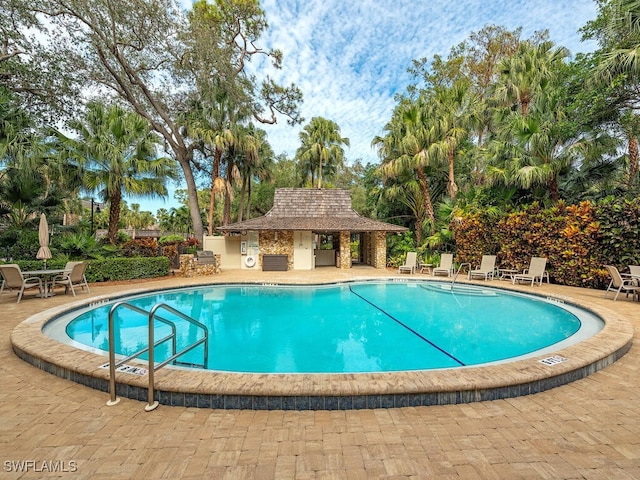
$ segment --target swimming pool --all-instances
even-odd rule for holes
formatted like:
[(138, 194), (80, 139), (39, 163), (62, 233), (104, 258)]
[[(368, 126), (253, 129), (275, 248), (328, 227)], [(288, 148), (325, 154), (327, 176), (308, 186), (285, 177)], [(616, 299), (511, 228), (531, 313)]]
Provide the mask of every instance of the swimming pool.
[[(228, 409), (304, 410), (328, 410), (440, 405), (510, 398), (537, 393), (584, 378), (610, 365), (626, 354), (633, 344), (634, 327), (627, 318), (611, 308), (614, 304), (602, 299), (602, 292), (552, 285), (533, 288), (496, 282), (478, 282), (481, 292), (516, 292), (591, 313), (604, 322), (604, 328), (591, 336), (587, 333), (581, 341), (582, 329), (566, 340), (523, 357), (466, 367), (362, 373), (243, 373), (193, 368), (166, 367), (155, 373), (155, 399), (164, 405)], [(406, 282), (446, 291), (451, 283), (439, 279), (423, 282), (416, 278), (390, 276), (374, 269), (352, 269), (347, 274), (322, 271), (300, 274), (285, 272), (275, 278), (272, 272), (251, 272), (252, 285), (248, 285), (246, 272), (227, 272), (203, 283), (203, 279), (178, 277), (124, 287), (120, 285), (95, 285), (90, 295), (73, 298), (59, 296), (42, 305), (43, 310), (22, 321), (11, 333), (11, 345), (17, 356), (35, 367), (65, 379), (105, 392), (110, 392), (110, 378), (105, 351), (81, 345), (69, 339), (65, 332), (66, 324), (82, 312), (110, 303), (185, 287), (262, 286), (276, 282), (284, 286), (310, 285), (314, 288), (344, 284), (388, 282)], [(147, 402), (149, 378), (144, 372), (148, 364), (142, 360), (134, 360), (115, 376), (117, 396)], [(467, 287), (473, 285), (462, 280), (454, 288), (452, 302), (463, 301), (461, 294), (473, 295)], [(67, 341), (55, 339), (57, 334), (63, 335)], [(331, 280), (337, 276), (343, 276), (346, 280)]]
[[(552, 300), (492, 288), (466, 285), (454, 286), (440, 282), (418, 281), (368, 281), (343, 284), (306, 286), (226, 285), (177, 289), (130, 297), (127, 302), (146, 311), (159, 303), (166, 304), (205, 324), (209, 331), (207, 368), (216, 371), (258, 373), (342, 373), (385, 372), (471, 367), (535, 355), (575, 343), (600, 331), (605, 323), (590, 312)], [(78, 310), (46, 325), (45, 333), (63, 342), (105, 353), (108, 349), (108, 315), (114, 301)], [(147, 345), (147, 316), (121, 308), (114, 315), (116, 353), (126, 356)], [(202, 336), (202, 332), (176, 317), (162, 315), (176, 323), (178, 334), (178, 350)], [(203, 350), (200, 346), (179, 359), (183, 362), (195, 364), (202, 362)], [(168, 342), (154, 349), (156, 362), (169, 357)], [(156, 339), (170, 333), (168, 326), (158, 323)]]

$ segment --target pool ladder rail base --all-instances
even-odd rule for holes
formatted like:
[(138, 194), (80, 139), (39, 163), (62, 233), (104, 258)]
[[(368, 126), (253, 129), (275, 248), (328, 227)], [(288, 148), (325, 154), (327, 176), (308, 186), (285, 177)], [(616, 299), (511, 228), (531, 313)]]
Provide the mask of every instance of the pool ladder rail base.
[[(110, 308), (108, 319), (109, 353), (109, 380), (110, 400), (106, 402), (109, 407), (118, 404), (120, 400), (116, 395), (116, 369), (128, 361), (148, 352), (148, 375), (149, 379), (148, 394), (148, 403), (145, 407), (145, 411), (149, 412), (154, 410), (159, 406), (159, 402), (154, 399), (154, 372), (170, 363), (195, 367), (206, 368), (208, 361), (208, 329), (204, 324), (164, 303), (157, 303), (148, 311), (126, 302), (118, 302)], [(149, 337), (148, 346), (117, 362), (115, 358), (115, 341), (113, 320), (116, 310), (122, 307), (129, 309), (148, 317), (148, 333)], [(199, 328), (203, 331), (203, 336), (176, 353), (176, 323), (156, 314), (160, 308)], [(203, 344), (203, 364), (179, 362), (178, 358), (200, 345)], [(171, 340), (172, 355), (162, 362), (156, 365), (154, 358), (154, 347)], [(171, 327), (171, 333), (163, 338), (155, 341), (155, 320)]]

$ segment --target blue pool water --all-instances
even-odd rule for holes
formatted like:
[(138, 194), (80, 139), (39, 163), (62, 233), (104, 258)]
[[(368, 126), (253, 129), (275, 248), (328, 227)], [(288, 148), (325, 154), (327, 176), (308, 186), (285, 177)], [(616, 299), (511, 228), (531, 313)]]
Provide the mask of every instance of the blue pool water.
[[(313, 373), (371, 372), (447, 368), (478, 365), (522, 356), (565, 341), (581, 329), (585, 317), (574, 307), (569, 308), (554, 301), (484, 287), (460, 286), (451, 291), (449, 285), (436, 282), (362, 282), (324, 286), (276, 286), (222, 285), (164, 291), (131, 297), (126, 301), (148, 311), (160, 301), (205, 324), (209, 330), (209, 369), (234, 372)], [(71, 343), (108, 351), (108, 313), (114, 301), (94, 308), (77, 311), (53, 322), (62, 322)], [(127, 356), (147, 345), (147, 316), (120, 307), (114, 316), (116, 353)], [(201, 331), (165, 311), (163, 317), (175, 321), (178, 328), (178, 350), (201, 336)], [(184, 356), (181, 360), (193, 363), (202, 362), (202, 346)], [(155, 348), (156, 362), (168, 357), (169, 344)], [(170, 332), (164, 324), (156, 323), (156, 339)], [(595, 331), (603, 326), (595, 320), (598, 325), (589, 327)]]

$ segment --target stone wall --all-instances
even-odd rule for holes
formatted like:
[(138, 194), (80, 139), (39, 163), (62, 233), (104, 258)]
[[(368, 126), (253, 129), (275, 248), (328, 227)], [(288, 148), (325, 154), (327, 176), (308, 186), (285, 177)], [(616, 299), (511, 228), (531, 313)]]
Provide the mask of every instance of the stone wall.
[(288, 270), (293, 270), (294, 236), (293, 231), (259, 231), (259, 237), (260, 253), (257, 266), (262, 267), (262, 255), (267, 254), (284, 254), (288, 255)]
[(186, 277), (191, 277), (208, 276), (217, 274), (221, 271), (219, 266), (221, 262), (220, 254), (214, 254), (216, 262), (215, 265), (211, 264), (199, 265), (194, 254), (180, 254), (180, 264), (179, 275)]

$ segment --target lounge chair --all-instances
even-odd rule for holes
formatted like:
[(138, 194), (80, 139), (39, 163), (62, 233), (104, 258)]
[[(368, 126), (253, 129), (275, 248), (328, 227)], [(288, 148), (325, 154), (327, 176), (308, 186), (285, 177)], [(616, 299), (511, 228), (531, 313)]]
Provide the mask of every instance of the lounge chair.
[(17, 303), (20, 303), (22, 297), (25, 290), (28, 290), (38, 288), (40, 294), (43, 295), (43, 287), (42, 280), (38, 277), (24, 277), (18, 264), (6, 264), (4, 265), (0, 265), (0, 270), (3, 280), (2, 285), (0, 288), (0, 295), (6, 287), (8, 290), (19, 289)]
[(633, 278), (635, 285), (636, 285), (640, 286), (640, 265), (629, 265), (630, 276)]
[(545, 269), (546, 267), (547, 258), (541, 257), (531, 257), (529, 268), (524, 270), (522, 274), (516, 274), (512, 276), (512, 283), (514, 284), (518, 281), (530, 281), (532, 286), (537, 279), (541, 287), (544, 278), (546, 278), (549, 284), (549, 276)]
[(611, 265), (605, 265), (605, 267), (608, 271), (611, 277), (611, 280), (604, 294), (603, 298), (605, 299), (609, 291), (615, 291), (616, 293), (613, 300), (615, 301), (620, 293), (624, 292), (628, 298), (629, 292), (633, 294), (634, 300), (637, 294), (640, 299), (640, 287), (635, 284), (633, 278), (623, 278), (622, 276), (616, 267)]
[(399, 267), (398, 273), (408, 272), (412, 275), (415, 271), (417, 263), (417, 252), (407, 252), (406, 256), (405, 263)]
[(490, 279), (493, 280), (494, 276), (496, 257), (495, 255), (483, 255), (482, 257), (480, 266), (476, 269), (470, 269), (468, 275), (468, 279), (470, 280), (475, 277), (482, 277), (486, 280)]
[[(86, 288), (88, 293), (90, 292), (85, 273), (87, 262), (68, 262), (65, 267), (65, 271), (64, 273), (53, 278), (51, 286), (52, 291), (57, 285), (65, 285), (65, 293), (68, 293), (69, 289), (76, 297), (75, 288), (79, 286), (83, 289)], [(70, 266), (70, 271), (66, 268)]]
[(453, 272), (454, 268), (453, 263), (453, 254), (447, 253), (441, 255), (440, 265), (432, 270), (432, 275), (443, 275), (450, 276)]

